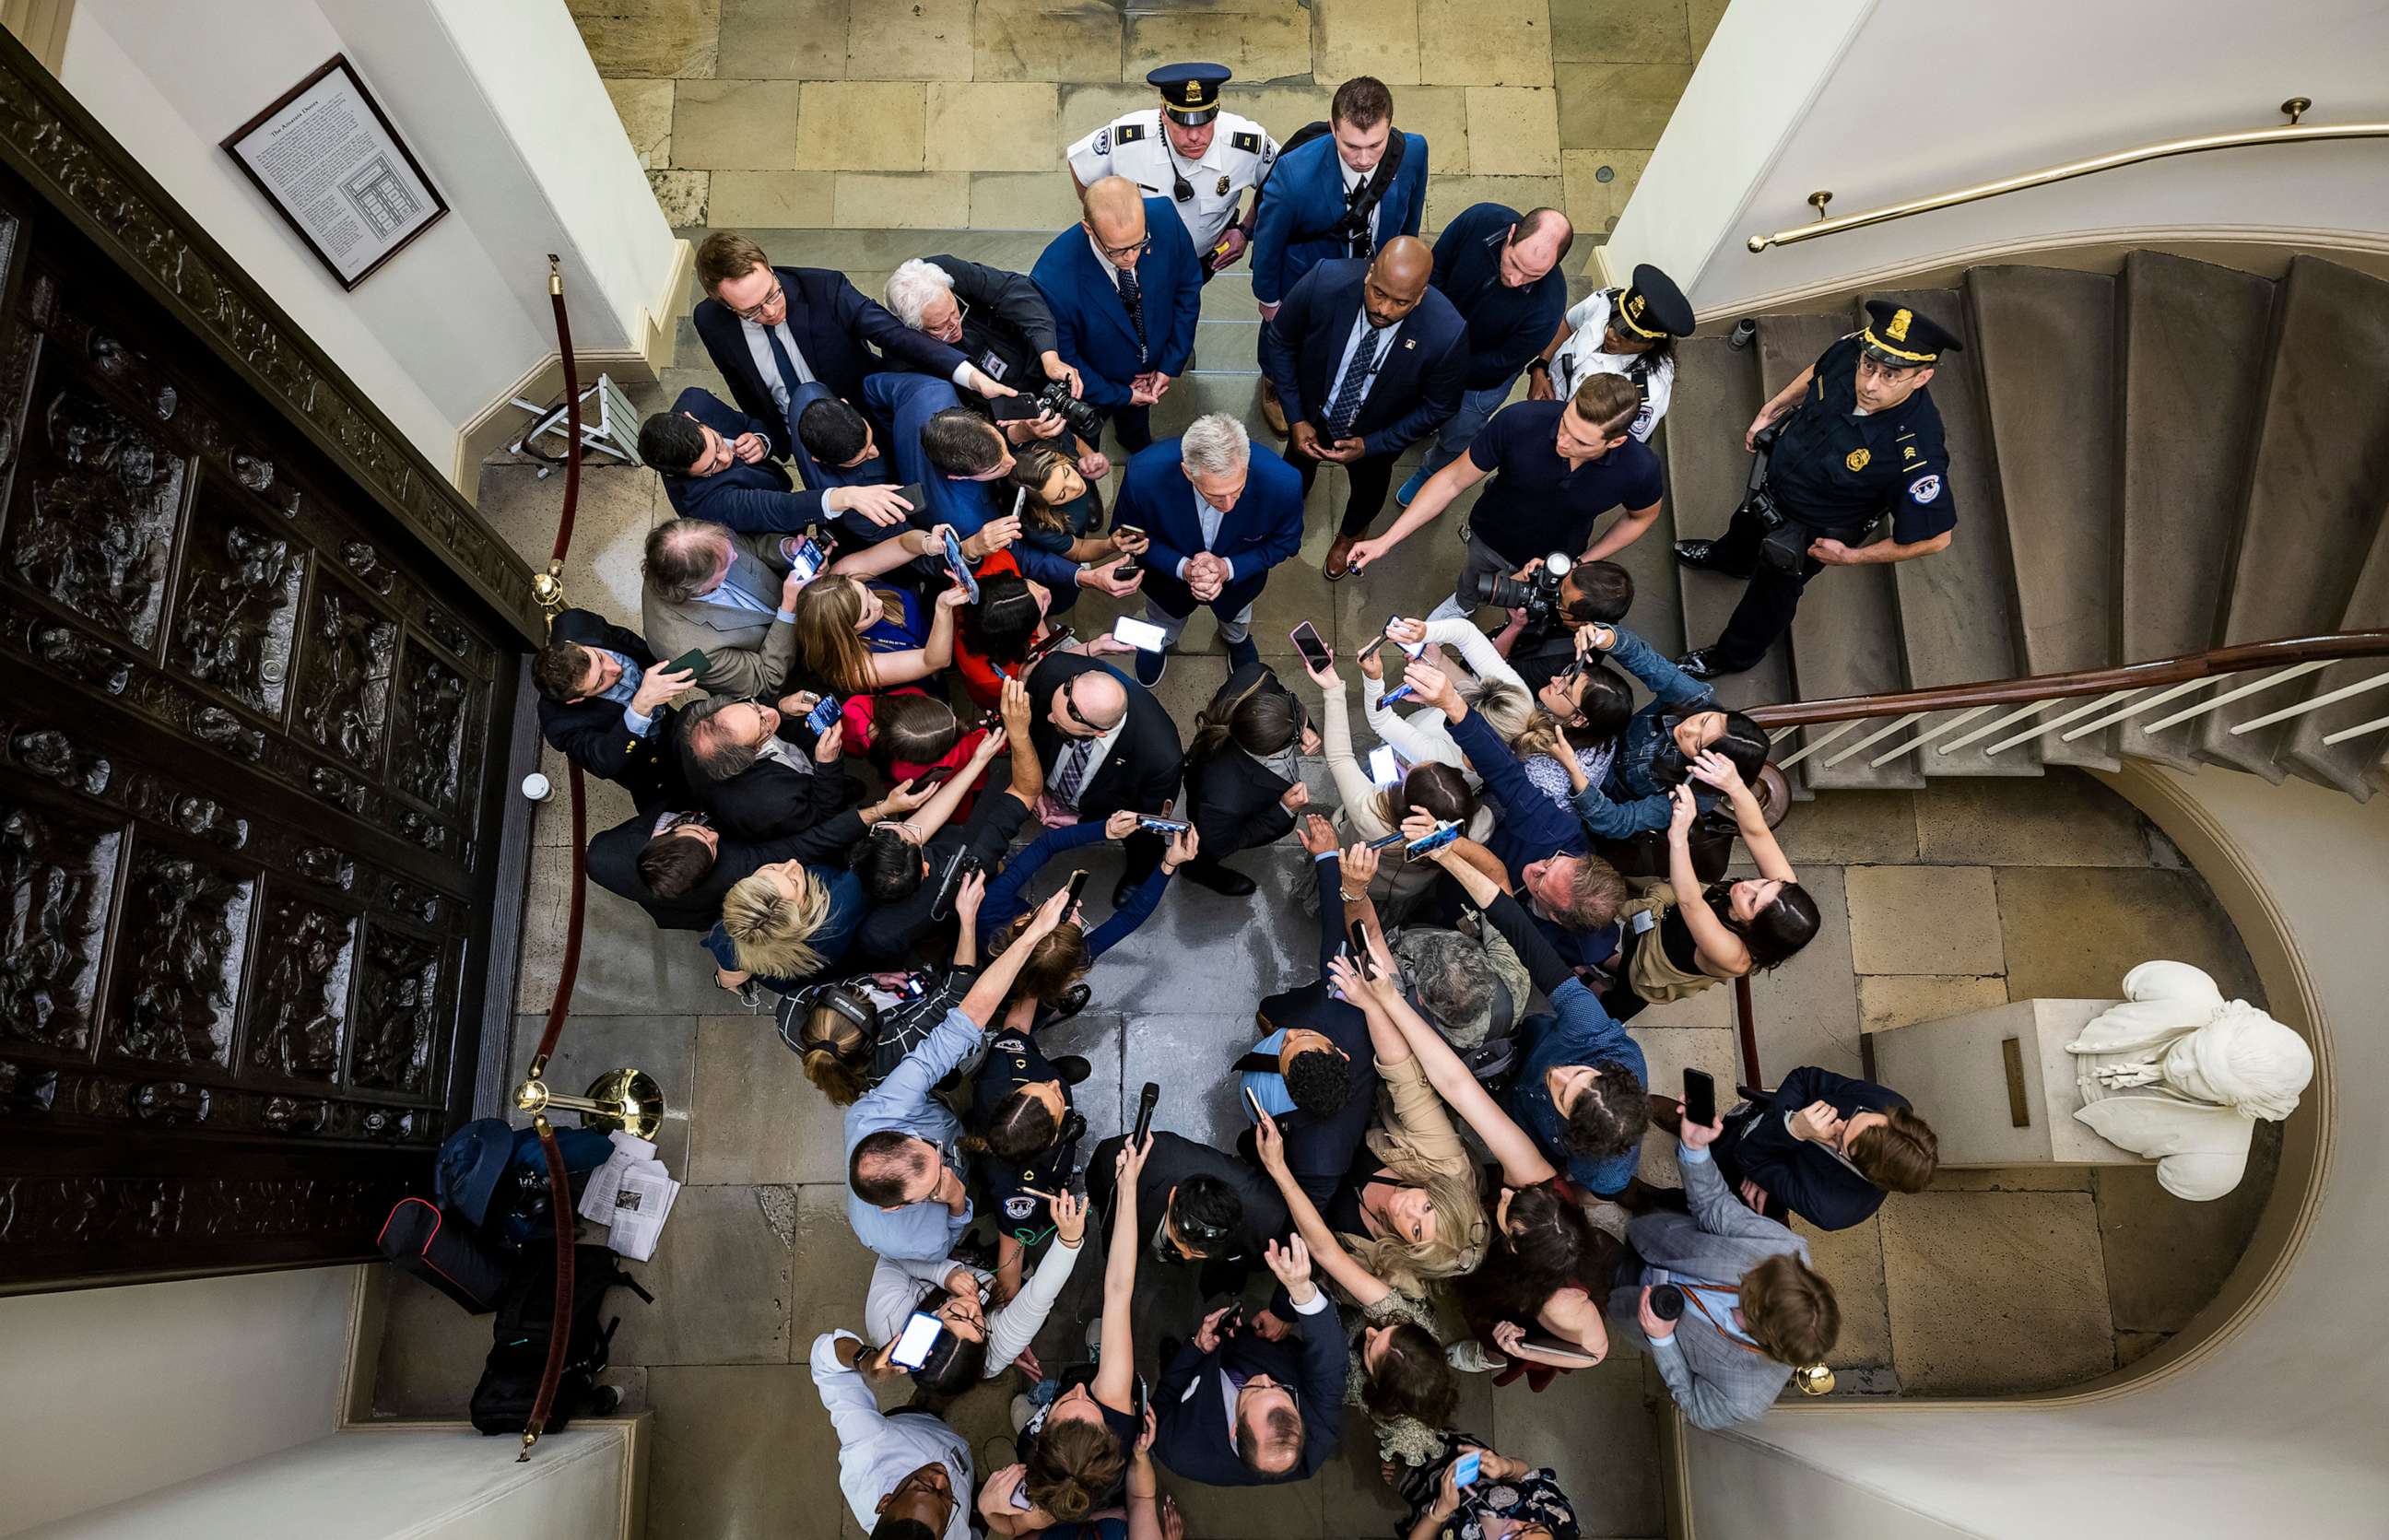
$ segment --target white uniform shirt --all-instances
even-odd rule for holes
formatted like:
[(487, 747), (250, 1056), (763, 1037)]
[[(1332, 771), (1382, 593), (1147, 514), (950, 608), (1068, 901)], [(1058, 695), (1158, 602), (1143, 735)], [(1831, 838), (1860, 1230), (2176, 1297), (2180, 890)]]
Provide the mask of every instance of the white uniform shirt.
[[(1574, 332), (1551, 361), (1551, 378), (1556, 398), (1565, 401), (1585, 378), (1600, 372), (1631, 375), (1645, 355), (1609, 353), (1601, 350), (1612, 312), (1611, 290), (1595, 292), (1565, 312), (1565, 321)], [(1647, 441), (1670, 402), (1675, 362), (1672, 355), (1649, 367), (1642, 381), (1643, 403), (1629, 430), (1635, 439)]]
[(1106, 175), (1120, 175), (1140, 185), (1147, 196), (1173, 199), (1176, 179), (1182, 175), (1194, 196), (1175, 205), (1200, 258), (1220, 243), (1246, 192), (1266, 179), (1277, 157), (1280, 146), (1255, 121), (1223, 110), (1215, 114), (1213, 140), (1199, 161), (1188, 161), (1176, 155), (1165, 134), (1158, 106), (1122, 116), (1069, 146), (1066, 153), (1071, 171), (1082, 186)]

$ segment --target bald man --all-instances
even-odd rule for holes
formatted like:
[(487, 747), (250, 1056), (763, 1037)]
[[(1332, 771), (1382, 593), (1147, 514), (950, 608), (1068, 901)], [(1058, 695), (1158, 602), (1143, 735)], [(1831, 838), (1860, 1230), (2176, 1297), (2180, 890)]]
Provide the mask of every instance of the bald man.
[(1194, 248), (1169, 199), (1144, 197), (1139, 185), (1121, 176), (1099, 178), (1083, 192), (1081, 223), (1054, 236), (1030, 273), (1052, 307), (1062, 361), (1080, 372), (1083, 400), (1106, 413), (1121, 448), (1132, 452), (1151, 443), (1150, 410), (1186, 367), (1194, 346), (1203, 274)]
[[(1171, 717), (1150, 693), (1093, 656), (1056, 651), (1035, 666), (1026, 682), (1034, 713), (1030, 739), (1040, 761), (1048, 767), (1046, 791), (1038, 811), (1050, 822), (1100, 822), (1118, 810), (1166, 815), (1177, 795), (1182, 770), (1182, 746)], [(1122, 843), (1127, 866), (1112, 900), (1118, 909), (1159, 865), (1166, 846), (1160, 837), (1142, 831)], [(1173, 214), (1169, 223), (1183, 232)]]
[(1265, 371), (1289, 414), (1288, 461), (1298, 469), (1306, 497), (1322, 462), (1344, 466), (1349, 488), (1338, 532), (1326, 555), (1323, 573), (1333, 582), (1347, 576), (1348, 553), (1383, 507), (1395, 460), (1407, 447), (1431, 434), (1459, 408), (1468, 359), (1465, 324), (1450, 301), (1430, 285), (1434, 254), (1420, 239), (1403, 235), (1386, 242), (1372, 260), (1338, 259), (1322, 262), (1301, 276), (1264, 328), (1260, 350)]

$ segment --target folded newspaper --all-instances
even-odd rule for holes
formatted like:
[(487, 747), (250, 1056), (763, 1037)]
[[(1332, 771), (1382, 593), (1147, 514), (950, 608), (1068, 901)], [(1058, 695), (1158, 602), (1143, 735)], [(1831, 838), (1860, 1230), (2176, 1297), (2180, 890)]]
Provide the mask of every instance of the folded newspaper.
[(607, 1160), (591, 1173), (578, 1211), (581, 1218), (608, 1227), (607, 1246), (619, 1254), (641, 1262), (651, 1260), (661, 1228), (681, 1187), (655, 1156), (656, 1145), (616, 1129), (609, 1136), (615, 1147)]

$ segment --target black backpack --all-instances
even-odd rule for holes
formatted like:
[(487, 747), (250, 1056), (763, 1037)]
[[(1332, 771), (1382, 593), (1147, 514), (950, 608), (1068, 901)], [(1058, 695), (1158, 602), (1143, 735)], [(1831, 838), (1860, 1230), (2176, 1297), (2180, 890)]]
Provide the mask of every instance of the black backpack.
[[(469, 1404), (472, 1424), (484, 1434), (520, 1434), (526, 1428), (544, 1369), (555, 1326), (556, 1264), (552, 1249), (543, 1249), (510, 1271), (493, 1324), (493, 1344)], [(563, 1372), (544, 1432), (561, 1431), (574, 1416), (608, 1414), (620, 1401), (619, 1391), (595, 1383), (609, 1360), (611, 1340), (620, 1318), (599, 1319), (607, 1292), (620, 1283), (651, 1305), (655, 1298), (620, 1265), (618, 1255), (604, 1246), (582, 1244), (575, 1248), (571, 1319)]]

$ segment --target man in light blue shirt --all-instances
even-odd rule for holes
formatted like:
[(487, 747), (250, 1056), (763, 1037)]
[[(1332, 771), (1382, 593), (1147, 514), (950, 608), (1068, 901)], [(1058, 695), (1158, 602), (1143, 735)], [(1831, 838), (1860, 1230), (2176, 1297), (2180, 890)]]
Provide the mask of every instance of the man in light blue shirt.
[(890, 1075), (847, 1111), (844, 1127), (850, 1181), (849, 1215), (857, 1238), (874, 1252), (896, 1261), (940, 1259), (949, 1255), (976, 1215), (966, 1190), (967, 1164), (959, 1148), (961, 1120), (931, 1093), (946, 1075), (974, 1061), (1034, 945), (1060, 923), (1069, 892), (1066, 885), (1036, 911), (1024, 935), (977, 979), (963, 999)]

